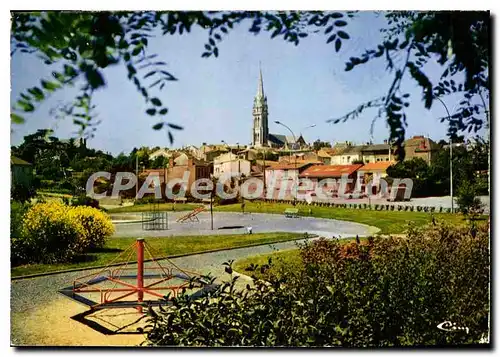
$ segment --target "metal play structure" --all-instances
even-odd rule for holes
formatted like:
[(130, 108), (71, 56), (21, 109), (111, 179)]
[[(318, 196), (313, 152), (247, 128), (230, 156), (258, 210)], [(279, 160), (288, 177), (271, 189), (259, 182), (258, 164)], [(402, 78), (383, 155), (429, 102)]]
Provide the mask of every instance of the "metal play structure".
[(159, 210), (159, 202), (153, 202), (150, 206), (150, 210), (142, 212), (141, 214), (142, 230), (168, 230), (168, 216), (167, 212), (163, 212)]
[(206, 210), (205, 209), (204, 207), (199, 207), (197, 208), (196, 208), (185, 215), (177, 219), (177, 222), (183, 223), (188, 221), (193, 222), (199, 222), (198, 215), (200, 213)]
[(168, 216), (167, 212), (150, 211), (146, 211), (141, 213), (142, 230), (168, 230)]
[[(138, 238), (132, 245), (115, 258), (115, 262), (121, 257), (126, 257), (125, 263), (118, 265), (112, 263), (107, 267), (96, 273), (86, 275), (74, 280), (72, 285), (59, 290), (61, 294), (73, 300), (89, 307), (91, 311), (114, 308), (136, 308), (141, 314), (144, 307), (166, 305), (183, 290), (193, 292), (189, 295), (193, 300), (217, 287), (199, 274), (182, 269), (177, 266), (169, 259), (164, 259), (168, 266), (154, 259), (151, 253), (151, 246), (142, 238)], [(137, 262), (130, 262), (135, 253)], [(145, 252), (149, 258), (145, 260)]]

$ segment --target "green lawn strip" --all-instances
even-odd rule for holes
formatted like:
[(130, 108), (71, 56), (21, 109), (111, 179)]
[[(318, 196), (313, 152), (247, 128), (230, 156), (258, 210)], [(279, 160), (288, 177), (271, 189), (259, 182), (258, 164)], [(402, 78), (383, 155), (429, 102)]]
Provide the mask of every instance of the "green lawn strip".
[[(280, 266), (293, 266), (299, 268), (303, 265), (300, 257), (298, 248), (293, 248), (291, 249), (282, 250), (274, 252), (256, 255), (236, 260), (233, 264), (233, 270), (239, 273), (244, 274), (249, 276), (254, 275), (260, 279), (265, 278), (265, 274), (263, 275), (260, 271), (260, 267), (268, 263), (270, 257), (272, 260), (272, 269), (279, 269)], [(342, 244), (354, 242), (356, 238), (350, 238), (348, 239), (342, 239), (338, 241)], [(251, 264), (258, 265), (258, 268), (254, 271), (246, 271), (246, 268), (250, 266)], [(362, 241), (368, 239), (364, 237), (359, 239)]]
[(159, 205), (143, 204), (114, 208), (106, 210), (108, 213), (112, 213), (135, 212), (146, 212), (152, 210), (153, 208), (162, 211), (172, 211), (175, 209), (175, 211), (187, 211), (192, 210), (202, 205), (199, 204), (179, 203), (175, 203), (175, 207), (173, 203), (160, 203)]
[[(269, 253), (252, 256), (246, 258), (240, 259), (233, 263), (233, 270), (239, 273), (244, 274), (250, 276), (254, 275), (261, 280), (264, 276), (260, 271), (260, 267), (268, 263), (269, 258), (273, 259), (272, 260), (273, 269), (283, 265), (292, 266), (301, 265), (301, 262), (299, 254), (299, 250), (295, 248)], [(251, 264), (258, 265), (257, 269), (253, 271), (245, 271)]]
[[(309, 206), (298, 205), (299, 215), (309, 216), (309, 209), (311, 209), (310, 216), (314, 217), (323, 218), (335, 219), (355, 222), (377, 227), (381, 229), (380, 234), (391, 234), (404, 233), (410, 222), (420, 225), (426, 224), (431, 222), (432, 216), (438, 221), (445, 221), (454, 224), (464, 224), (466, 221), (463, 215), (459, 214), (438, 213), (402, 211), (380, 211), (331, 207)], [(282, 213), (288, 208), (294, 208), (292, 204), (276, 203), (263, 203), (245, 202), (245, 212), (284, 214)], [(216, 211), (225, 212), (237, 211), (241, 212), (241, 204), (234, 204), (215, 207)]]
[(65, 193), (61, 193), (45, 191), (37, 191), (37, 195), (42, 196), (56, 197), (63, 198), (70, 198), (74, 197), (73, 195)]
[[(222, 235), (194, 236), (158, 237), (145, 238), (151, 248), (151, 252), (154, 257), (160, 257), (183, 254), (194, 253), (200, 253), (211, 250), (244, 247), (250, 245), (260, 245), (288, 241), (302, 238), (304, 234), (298, 233), (272, 232), (274, 233), (269, 233)], [(11, 275), (12, 277), (55, 271), (100, 266), (104, 266), (111, 263), (119, 254), (130, 246), (135, 242), (136, 238), (131, 237), (129, 238), (112, 238), (108, 240), (104, 248), (98, 251), (92, 252), (85, 255), (77, 262), (56, 264), (36, 264), (19, 266), (11, 268)], [(126, 260), (126, 256), (120, 256), (121, 259), (114, 262), (122, 262)]]

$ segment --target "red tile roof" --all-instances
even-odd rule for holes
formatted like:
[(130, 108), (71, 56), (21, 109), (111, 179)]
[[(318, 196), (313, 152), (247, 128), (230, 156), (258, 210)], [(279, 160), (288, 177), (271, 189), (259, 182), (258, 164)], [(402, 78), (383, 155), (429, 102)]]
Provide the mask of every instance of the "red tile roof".
[(303, 177), (316, 177), (321, 178), (340, 177), (344, 174), (350, 175), (359, 169), (364, 165), (361, 164), (355, 164), (351, 165), (318, 165), (310, 167), (303, 172), (298, 176)]
[(360, 171), (384, 171), (390, 166), (394, 164), (396, 162), (390, 161), (380, 161), (378, 162), (374, 162), (365, 164), (365, 165), (360, 168)]
[(306, 162), (302, 161), (302, 162), (297, 161), (297, 163), (290, 163), (292, 164), (286, 163), (282, 163), (275, 165), (266, 168), (266, 170), (291, 170), (300, 169), (304, 167), (305, 166), (314, 164), (310, 162)]

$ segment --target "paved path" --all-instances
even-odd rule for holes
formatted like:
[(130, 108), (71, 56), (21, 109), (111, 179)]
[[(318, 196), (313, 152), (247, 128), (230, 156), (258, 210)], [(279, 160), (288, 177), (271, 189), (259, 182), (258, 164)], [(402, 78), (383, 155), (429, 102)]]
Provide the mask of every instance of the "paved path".
[[(65, 273), (29, 279), (15, 280), (11, 282), (11, 343), (17, 345), (136, 345), (144, 339), (141, 335), (104, 335), (82, 324), (71, 319), (71, 317), (85, 311), (86, 307), (70, 300), (57, 293), (58, 289), (70, 285), (74, 279), (98, 271), (98, 268), (80, 272)], [(231, 259), (235, 260), (249, 256), (271, 252), (277, 250), (291, 249), (296, 247), (297, 242), (301, 242), (305, 240), (298, 240), (267, 245), (229, 250), (211, 253), (198, 254), (181, 258), (172, 259), (173, 263), (182, 268), (218, 277), (218, 283), (230, 278), (228, 274), (224, 273), (223, 263)], [(244, 276), (240, 284), (247, 284)]]
[[(440, 197), (431, 197), (413, 198), (409, 201), (395, 202), (389, 202), (385, 199), (381, 198), (379, 199), (373, 198), (369, 200), (368, 198), (348, 199), (337, 198), (329, 200), (323, 200), (313, 197), (313, 201), (324, 202), (355, 204), (369, 204), (373, 205), (377, 204), (390, 205), (415, 206), (413, 207), (420, 206), (435, 207), (437, 210), (440, 207), (447, 208), (451, 208), (451, 196), (442, 196)], [(490, 213), (490, 196), (478, 196), (483, 205), (485, 215)], [(454, 197), (454, 208), (457, 208), (456, 197)]]
[[(253, 233), (272, 232), (295, 232), (315, 234), (327, 237), (351, 237), (357, 235), (364, 236), (376, 233), (379, 229), (363, 224), (324, 218), (305, 217), (293, 218), (287, 218), (283, 215), (279, 214), (222, 212), (214, 212), (214, 230), (210, 229), (211, 225), (209, 212), (203, 212), (198, 215), (199, 222), (190, 222), (180, 223), (175, 221), (188, 212), (168, 212), (168, 230), (160, 231), (143, 231), (141, 223), (123, 223), (115, 224), (116, 232), (115, 237), (134, 237), (192, 235), (235, 234), (246, 233), (246, 227), (252, 227)], [(138, 214), (130, 213), (131, 219), (136, 219)], [(118, 217), (122, 220), (127, 214), (121, 213)], [(235, 227), (236, 225), (242, 228), (224, 229), (224, 227)]]

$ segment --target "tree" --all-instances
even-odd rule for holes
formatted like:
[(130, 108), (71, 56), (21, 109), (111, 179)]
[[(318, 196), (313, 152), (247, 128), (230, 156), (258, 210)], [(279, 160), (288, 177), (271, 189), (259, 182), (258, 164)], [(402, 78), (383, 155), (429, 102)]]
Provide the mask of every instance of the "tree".
[[(243, 11), (175, 12), (149, 11), (135, 13), (125, 12), (84, 12), (12, 13), (11, 39), (13, 51), (36, 53), (48, 64), (59, 64), (63, 70), (53, 72), (54, 80), (43, 79), (38, 87), (28, 89), (15, 104), (11, 118), (14, 123), (23, 123), (22, 113), (30, 112), (51, 93), (83, 79), (81, 91), (74, 101), (60, 108), (61, 115), (71, 117), (82, 132), (95, 130), (95, 105), (91, 102), (94, 92), (105, 87), (106, 81), (103, 70), (111, 66), (122, 65), (126, 68), (128, 77), (148, 105), (146, 115), (162, 119), (152, 127), (157, 130), (167, 128), (171, 143), (174, 139), (171, 130), (183, 129), (179, 125), (166, 122), (164, 118), (169, 109), (152, 92), (152, 88), (160, 90), (169, 82), (177, 79), (165, 69), (165, 62), (156, 60), (157, 54), (147, 54), (148, 38), (160, 30), (163, 36), (188, 33), (196, 26), (209, 34), (202, 57), (219, 57), (218, 43), (233, 29), (246, 21), (250, 23), (249, 32), (256, 34), (266, 32), (275, 37), (296, 45), (311, 34), (320, 34), (340, 52), (343, 42), (350, 39), (348, 24), (355, 19), (355, 12), (291, 11)], [(404, 92), (402, 82), (409, 75), (421, 88), (425, 107), (430, 109), (435, 99), (451, 93), (461, 93), (463, 98), (456, 112), (450, 114), (449, 129), (451, 135), (463, 130), (476, 131), (488, 123), (489, 73), (490, 53), (489, 49), (490, 15), (485, 11), (444, 11), (440, 12), (410, 11), (394, 11), (384, 13), (388, 25), (381, 30), (385, 35), (384, 42), (347, 61), (345, 70), (349, 71), (376, 58), (383, 59), (394, 78), (386, 93), (365, 103), (343, 116), (329, 121), (335, 123), (357, 117), (368, 108), (377, 108), (376, 118), (384, 117), (390, 129), (390, 140), (396, 144), (398, 157), (404, 158), (403, 145), (407, 120), (405, 110), (410, 104), (409, 94)], [(424, 71), (425, 64), (435, 57), (443, 72), (439, 79), (430, 78)], [(394, 59), (403, 58), (402, 64)]]
[(279, 154), (271, 151), (259, 151), (256, 155), (256, 159), (261, 160), (266, 159), (264, 160), (274, 161), (278, 161), (279, 157)]
[(124, 153), (120, 153), (117, 157), (113, 159), (112, 166), (112, 171), (115, 172), (124, 172), (131, 171), (135, 170), (135, 160), (133, 163), (131, 156), (125, 155)]
[(156, 169), (161, 168), (165, 168), (167, 167), (169, 163), (169, 159), (167, 157), (163, 156), (158, 156), (153, 160), (149, 162), (150, 166), (150, 168), (154, 168)]
[(331, 148), (331, 144), (329, 142), (325, 142), (321, 141), (318, 138), (313, 144), (313, 150), (316, 151), (317, 151), (324, 147)]
[(475, 184), (471, 184), (470, 182), (463, 181), (459, 187), (456, 200), (459, 207), (460, 211), (464, 214), (474, 217), (483, 212), (483, 205), (480, 200), (477, 196), (477, 192)]
[(413, 180), (412, 197), (423, 197), (432, 195), (433, 184), (430, 181), (430, 169), (428, 164), (422, 158), (413, 158), (413, 159), (396, 163), (388, 168), (387, 171), (388, 176), (392, 178), (398, 178), (403, 179), (408, 178)]
[[(112, 155), (80, 145), (76, 145), (74, 140), (60, 140), (56, 136), (51, 136), (52, 131), (47, 129), (43, 129), (24, 137), (24, 141), (17, 147), (12, 147), (12, 154), (32, 163), (37, 176), (35, 182), (44, 180), (48, 188), (55, 188), (67, 190), (72, 190), (76, 187), (84, 188), (86, 181), (91, 174), (100, 171), (110, 171), (113, 159)], [(13, 188), (13, 194), (19, 196), (18, 192), (23, 188)], [(35, 184), (35, 189), (39, 184)]]

